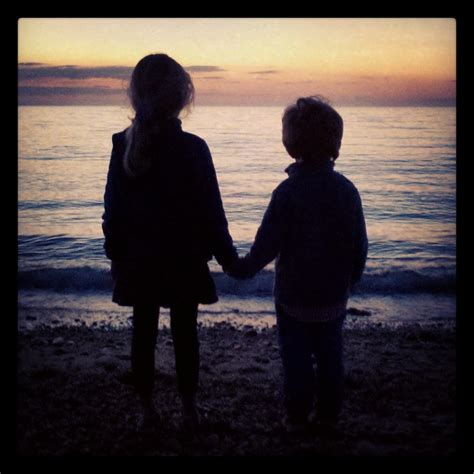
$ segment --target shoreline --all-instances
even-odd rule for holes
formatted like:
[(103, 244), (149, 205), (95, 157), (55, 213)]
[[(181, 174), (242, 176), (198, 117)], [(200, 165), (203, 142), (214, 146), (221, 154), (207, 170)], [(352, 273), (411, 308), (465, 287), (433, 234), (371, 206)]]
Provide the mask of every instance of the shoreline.
[(117, 377), (130, 369), (130, 328), (44, 326), (18, 332), (18, 377), (17, 450), (19, 455), (139, 455), (180, 456), (258, 455), (407, 456), (455, 455), (456, 337), (454, 325), (424, 326), (415, 323), (392, 327), (380, 324), (354, 325), (347, 324), (344, 331), (346, 370), (345, 384), (346, 396), (337, 436), (329, 439), (313, 434), (290, 436), (281, 430), (281, 365), (275, 327), (254, 328), (248, 327), (237, 328), (227, 322), (218, 322), (213, 325), (199, 325), (201, 359), (199, 401), (203, 416), (202, 430), (193, 440), (185, 439), (179, 429), (180, 408), (175, 379), (173, 347), (169, 328), (161, 327), (158, 336), (156, 359), (155, 405), (161, 416), (161, 424), (151, 433), (136, 433), (135, 420), (138, 413), (138, 401), (131, 387), (120, 383)]
[[(34, 329), (44, 325), (54, 327), (62, 325), (95, 327), (130, 328), (131, 307), (121, 307), (112, 302), (109, 293), (87, 292), (78, 293), (72, 292), (52, 292), (41, 290), (20, 290), (18, 297), (18, 326), (21, 331)], [(348, 314), (345, 325), (353, 326), (379, 325), (393, 327), (403, 326), (407, 324), (416, 324), (427, 326), (453, 327), (456, 323), (456, 299), (454, 295), (416, 293), (408, 295), (393, 294), (379, 295), (351, 296), (348, 303)], [(256, 329), (274, 327), (276, 323), (275, 310), (273, 298), (256, 296), (240, 297), (219, 294), (219, 301), (211, 305), (199, 305), (199, 321), (206, 327), (222, 322), (227, 322), (238, 328), (252, 327)], [(160, 308), (160, 326), (169, 326), (169, 309)]]

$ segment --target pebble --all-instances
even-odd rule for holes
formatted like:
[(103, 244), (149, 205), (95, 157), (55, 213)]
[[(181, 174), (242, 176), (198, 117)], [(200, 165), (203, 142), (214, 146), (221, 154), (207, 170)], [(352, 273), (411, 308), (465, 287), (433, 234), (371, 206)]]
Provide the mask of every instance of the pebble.
[(105, 369), (109, 371), (114, 370), (116, 367), (116, 363), (114, 359), (110, 357), (104, 356), (100, 356), (97, 361), (97, 364), (101, 366)]
[(370, 311), (364, 310), (360, 310), (356, 308), (352, 307), (351, 307), (347, 309), (347, 314), (359, 316), (370, 316), (372, 313)]
[(211, 434), (208, 438), (208, 440), (209, 444), (213, 445), (217, 445), (218, 444), (220, 439), (218, 435), (216, 434)]
[(53, 339), (52, 344), (55, 345), (62, 345), (64, 342), (64, 338), (62, 337), (55, 337), (57, 338)]
[(360, 455), (374, 455), (378, 454), (378, 451), (376, 446), (372, 443), (368, 441), (362, 441), (358, 443), (357, 448), (357, 453)]
[(126, 360), (124, 361), (130, 360), (131, 356), (128, 354), (119, 354), (115, 356), (117, 357), (116, 358), (120, 360)]

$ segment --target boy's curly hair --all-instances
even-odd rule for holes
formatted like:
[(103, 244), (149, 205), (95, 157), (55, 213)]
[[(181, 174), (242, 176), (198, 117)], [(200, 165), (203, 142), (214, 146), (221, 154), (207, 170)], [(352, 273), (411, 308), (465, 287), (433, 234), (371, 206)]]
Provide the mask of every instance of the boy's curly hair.
[(336, 160), (338, 156), (343, 134), (343, 121), (341, 116), (330, 106), (328, 101), (321, 96), (310, 96), (297, 99), (295, 104), (291, 105), (286, 108), (282, 117), (283, 131), (283, 143), (288, 153), (295, 159), (301, 158), (306, 161), (318, 161), (328, 159)]

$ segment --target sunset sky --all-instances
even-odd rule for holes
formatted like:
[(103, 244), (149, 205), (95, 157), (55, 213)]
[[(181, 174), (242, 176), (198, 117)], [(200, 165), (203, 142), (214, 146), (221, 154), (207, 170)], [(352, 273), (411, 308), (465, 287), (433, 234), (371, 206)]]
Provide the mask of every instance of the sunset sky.
[(285, 105), (301, 95), (320, 94), (328, 98), (336, 105), (454, 105), (456, 96), (456, 23), (454, 19), (397, 19), (245, 18), (202, 19), (198, 18), (92, 19), (25, 19), (19, 19), (19, 55), (18, 86), (19, 104), (107, 104), (128, 105), (125, 91), (132, 68), (145, 54), (162, 52), (172, 56), (190, 72), (196, 88), (196, 105)]

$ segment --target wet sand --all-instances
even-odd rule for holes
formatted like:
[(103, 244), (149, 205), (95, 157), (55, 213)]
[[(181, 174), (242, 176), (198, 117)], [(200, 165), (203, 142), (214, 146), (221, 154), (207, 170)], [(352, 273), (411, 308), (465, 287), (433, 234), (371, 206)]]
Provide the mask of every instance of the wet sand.
[(407, 325), (396, 328), (380, 325), (347, 325), (345, 330), (346, 398), (338, 432), (328, 437), (312, 431), (291, 436), (281, 429), (281, 366), (275, 328), (236, 328), (224, 322), (210, 327), (200, 326), (201, 362), (199, 401), (202, 413), (202, 429), (195, 437), (186, 436), (180, 429), (180, 406), (176, 388), (173, 348), (169, 328), (160, 329), (156, 354), (155, 404), (162, 420), (150, 432), (136, 432), (136, 422), (138, 403), (132, 388), (119, 380), (121, 375), (129, 370), (130, 329), (71, 327), (46, 327), (19, 332), (18, 376), (17, 451), (19, 455), (148, 455), (171, 456), (259, 455), (406, 456), (442, 456), (455, 454), (455, 329), (451, 326), (431, 326)]

